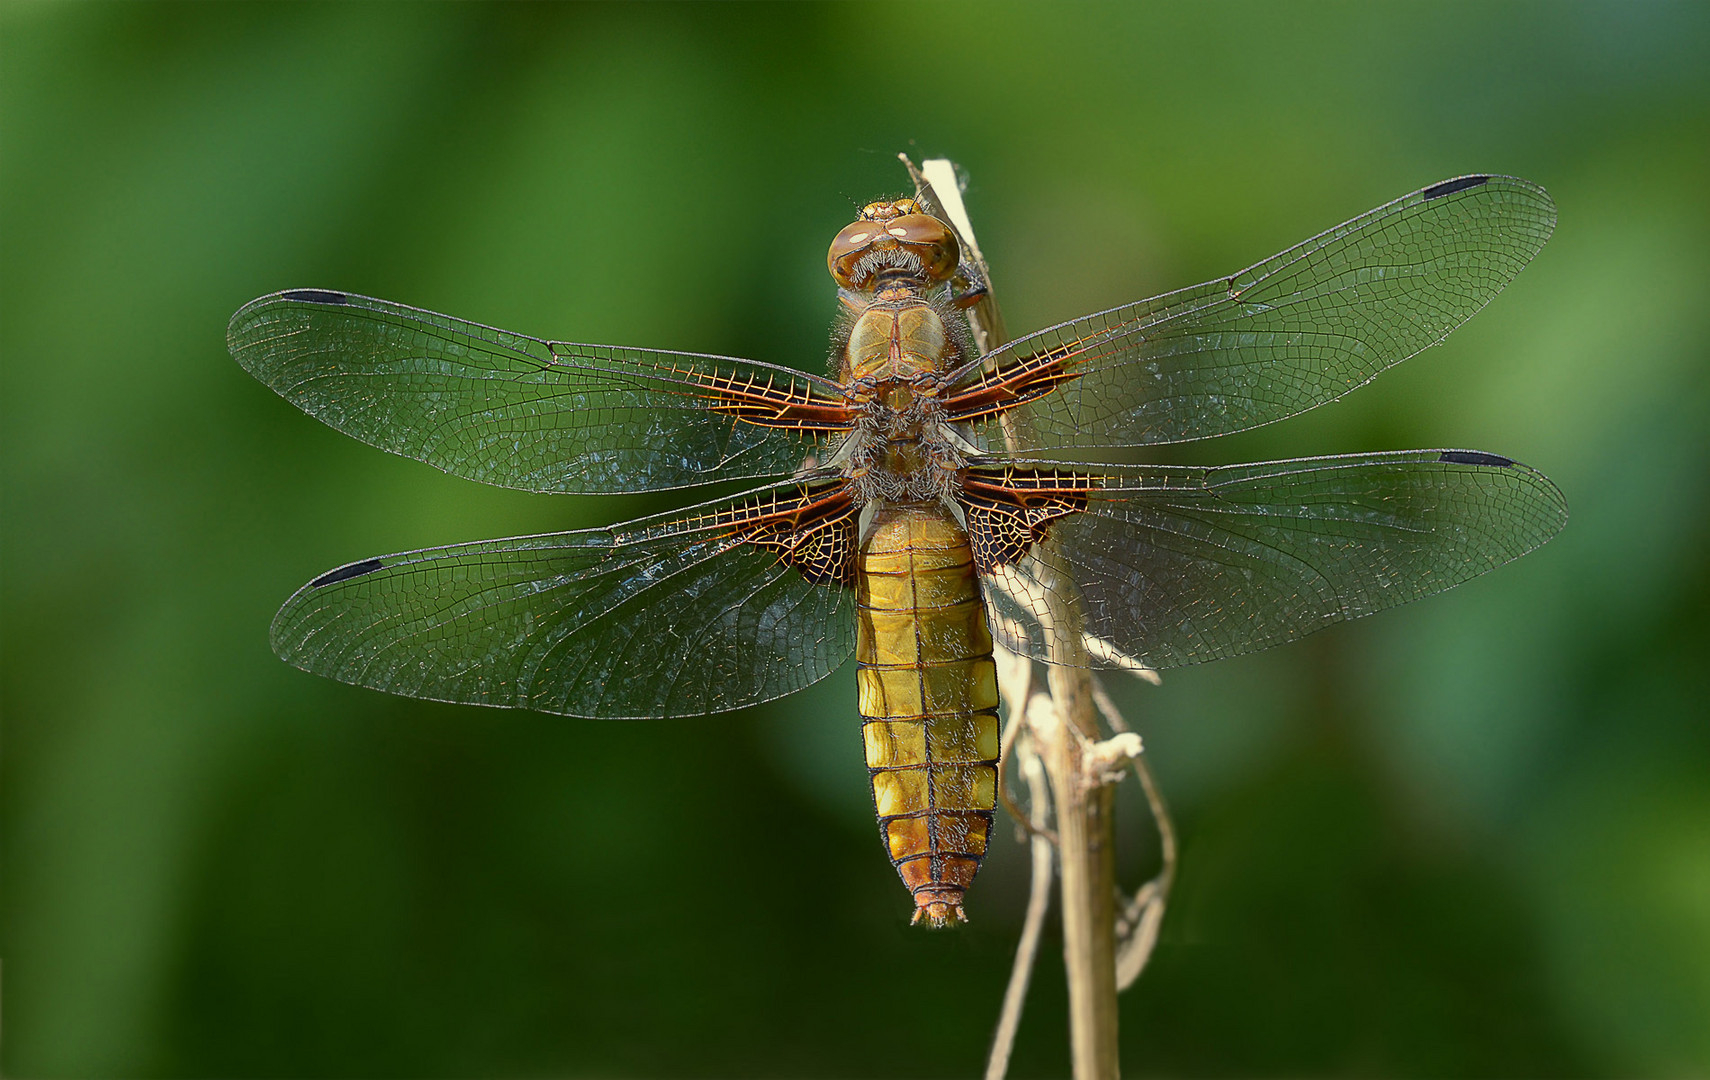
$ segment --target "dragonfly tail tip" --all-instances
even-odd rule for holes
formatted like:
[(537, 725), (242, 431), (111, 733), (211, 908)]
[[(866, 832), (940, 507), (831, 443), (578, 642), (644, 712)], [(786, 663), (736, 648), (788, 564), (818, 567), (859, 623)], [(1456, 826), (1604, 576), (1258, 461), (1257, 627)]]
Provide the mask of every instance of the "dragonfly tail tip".
[(962, 906), (963, 889), (938, 888), (923, 890), (915, 894), (917, 908), (911, 920), (911, 925), (919, 925), (923, 920), (934, 929), (941, 929), (955, 921), (964, 923), (968, 921)]

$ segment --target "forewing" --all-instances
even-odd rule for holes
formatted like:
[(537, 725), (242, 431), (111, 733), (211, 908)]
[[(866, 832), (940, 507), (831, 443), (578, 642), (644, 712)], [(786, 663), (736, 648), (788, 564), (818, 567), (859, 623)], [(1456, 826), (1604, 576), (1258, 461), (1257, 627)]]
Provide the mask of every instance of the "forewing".
[(726, 711), (788, 694), (824, 677), (842, 663), (853, 648), (854, 612), (851, 588), (857, 513), (840, 479), (775, 485), (734, 499), (606, 528), (467, 544), (370, 559), (333, 570), (300, 589), (275, 616), (271, 633), (274, 651), (297, 667), (341, 681), (412, 697), (603, 718), (686, 716)]
[(947, 398), (949, 415), (976, 424), (977, 441), (990, 451), (1171, 443), (1235, 432), (1282, 419), (1333, 400), (1438, 341), (1488, 303), (1537, 253), (1555, 226), (1555, 207), (1543, 189), (1523, 179), (1472, 175), (1431, 186), (1362, 215), (1228, 278), (1085, 317), (1016, 340), (991, 354), (982, 373), (970, 373)]
[(796, 472), (808, 459), (823, 459), (825, 443), (847, 427), (848, 413), (834, 384), (787, 369), (732, 358), (630, 348), (548, 342), (389, 302), (328, 290), (293, 290), (259, 298), (236, 312), (228, 328), (229, 350), (245, 369), (305, 412), (371, 445), (428, 463), (456, 476), (533, 492), (594, 493), (663, 489)]
[(1566, 523), (1566, 501), (1542, 474), (1500, 456), (1470, 451), (1412, 451), (1206, 468), (1156, 467), (1085, 470), (1085, 466), (1016, 467), (992, 471), (968, 484), (970, 533), (1001, 643), (1044, 661), (1072, 659), (1084, 643), (1094, 667), (1172, 667), (1242, 654), (1294, 640), (1327, 626), (1445, 590), (1533, 550), (1553, 537)]

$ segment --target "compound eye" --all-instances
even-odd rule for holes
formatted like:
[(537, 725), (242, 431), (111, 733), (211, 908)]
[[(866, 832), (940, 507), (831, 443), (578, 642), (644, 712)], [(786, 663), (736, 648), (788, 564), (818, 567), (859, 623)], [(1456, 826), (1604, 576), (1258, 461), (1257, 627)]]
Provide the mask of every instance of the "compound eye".
[(953, 233), (945, 223), (929, 215), (912, 212), (883, 224), (884, 231), (890, 238), (920, 255), (926, 267), (928, 278), (934, 281), (944, 281), (953, 275), (959, 262), (959, 245)]
[(830, 245), (828, 256), (828, 268), (835, 281), (844, 288), (859, 288), (863, 283), (852, 278), (855, 266), (861, 256), (873, 242), (885, 237), (883, 223), (863, 219), (841, 229)]
[(881, 225), (885, 232), (900, 243), (919, 244), (938, 244), (951, 237), (949, 231), (942, 221), (930, 216), (916, 213), (900, 216)]

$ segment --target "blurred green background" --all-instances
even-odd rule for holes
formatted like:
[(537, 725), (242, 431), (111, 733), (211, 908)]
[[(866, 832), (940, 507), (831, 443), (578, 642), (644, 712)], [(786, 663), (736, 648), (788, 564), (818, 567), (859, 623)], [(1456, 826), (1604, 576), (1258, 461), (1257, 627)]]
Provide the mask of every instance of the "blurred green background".
[[(745, 355), (820, 370), (833, 303), (823, 249), (862, 201), (907, 187), (895, 153), (957, 158), (1011, 328), (1020, 331), (1229, 272), (1402, 193), (1465, 171), (1515, 172), (1546, 185), (1561, 207), (1556, 238), (1505, 294), (1447, 343), (1317, 414), (1177, 454), (1214, 461), (1426, 446), (1482, 447), (1540, 466), (1569, 496), (1571, 525), (1544, 550), (1451, 593), (1268, 653), (1117, 686), (1180, 817), (1183, 875), (1153, 966), (1123, 1001), (1123, 1063), (1131, 1075), (1704, 1076), (1710, 1068), (1710, 9), (1703, 5), (733, 6), (7, 5), (0, 12), (0, 444), (3, 448), (5, 1072), (33, 1076), (953, 1076), (981, 1068), (1026, 891), (1022, 848), (1004, 842), (971, 897), (969, 928), (920, 933), (874, 835), (848, 670), (793, 699), (708, 721), (597, 723), (404, 701), (306, 676), (269, 654), (265, 629), (277, 603), (316, 572), (376, 552), (621, 520), (665, 501), (524, 496), (456, 480), (333, 434), (253, 382), (225, 354), (225, 321), (252, 296), (295, 285), (355, 290), (543, 336)], [(1013, 1075), (1067, 1072), (1061, 961), (1048, 942)], [(1156, 846), (1133, 812), (1122, 861), (1130, 883), (1149, 875)], [(754, 850), (798, 851), (788, 879), (762, 878)]]

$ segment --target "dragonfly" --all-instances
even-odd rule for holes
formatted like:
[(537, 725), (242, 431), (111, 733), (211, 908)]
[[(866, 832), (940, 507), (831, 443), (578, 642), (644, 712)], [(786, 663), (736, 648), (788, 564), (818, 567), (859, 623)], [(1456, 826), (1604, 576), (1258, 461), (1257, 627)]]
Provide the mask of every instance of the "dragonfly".
[(993, 834), (1001, 738), (993, 646), (1048, 664), (1163, 669), (1249, 653), (1449, 588), (1541, 546), (1566, 525), (1566, 500), (1544, 475), (1503, 455), (1467, 449), (1406, 450), (1207, 467), (1084, 463), (1108, 449), (1195, 441), (1266, 425), (1333, 401), (1442, 339), (1491, 300), (1538, 252), (1553, 230), (1556, 209), (1543, 188), (1517, 177), (1470, 174), (1416, 190), (1232, 275), (1039, 330), (980, 353), (965, 315), (990, 289), (965, 242), (930, 200), (895, 197), (870, 203), (832, 239), (826, 264), (837, 287), (836, 343), (828, 376), (736, 357), (546, 340), (342, 291), (297, 288), (254, 299), (231, 319), (227, 342), (238, 364), (304, 412), (359, 440), (474, 481), (547, 494), (627, 493), (756, 480), (748, 492), (612, 526), (414, 550), (351, 562), (315, 577), (287, 600), (270, 625), (273, 650), (304, 671), (408, 697), (598, 718), (684, 717), (723, 713), (791, 694), (856, 659), (859, 724), (882, 845), (914, 902), (913, 922), (955, 922)]

